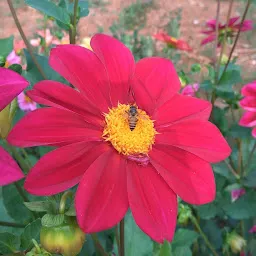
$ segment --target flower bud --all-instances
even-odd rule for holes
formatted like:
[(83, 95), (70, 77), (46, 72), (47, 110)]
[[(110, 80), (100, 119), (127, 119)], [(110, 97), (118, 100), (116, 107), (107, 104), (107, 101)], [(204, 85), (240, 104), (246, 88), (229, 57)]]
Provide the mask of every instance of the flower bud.
[(189, 220), (192, 215), (192, 213), (190, 207), (186, 205), (184, 205), (180, 203), (179, 206), (178, 220), (178, 224), (185, 225), (187, 224)]
[(85, 239), (85, 235), (79, 227), (75, 220), (72, 217), (72, 221), (64, 223), (58, 226), (50, 227), (43, 226), (40, 233), (40, 240), (41, 244), (48, 252), (57, 254), (61, 254), (65, 256), (76, 256), (81, 250), (83, 246)]
[(221, 59), (221, 64), (223, 65), (227, 64), (228, 60), (228, 56), (225, 54), (224, 53)]
[(5, 107), (1, 112), (0, 110), (0, 138), (5, 139), (8, 135), (12, 125), (12, 121), (17, 108), (17, 101), (15, 100), (13, 100), (10, 104)]
[(233, 233), (227, 235), (227, 243), (231, 249), (232, 252), (234, 253), (238, 253), (242, 251), (243, 247), (247, 246), (246, 245), (246, 240), (235, 232), (231, 232)]
[(6, 63), (6, 58), (2, 56), (0, 56), (0, 67), (4, 67)]

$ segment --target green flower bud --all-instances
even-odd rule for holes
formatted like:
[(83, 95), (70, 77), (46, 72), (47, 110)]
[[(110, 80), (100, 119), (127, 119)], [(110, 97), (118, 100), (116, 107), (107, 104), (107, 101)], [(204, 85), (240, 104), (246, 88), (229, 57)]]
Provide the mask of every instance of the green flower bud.
[(15, 99), (1, 111), (0, 112), (0, 138), (5, 139), (8, 135), (12, 125), (12, 121), (16, 111), (17, 107), (17, 103), (16, 99)]
[(221, 64), (223, 65), (227, 64), (228, 60), (228, 56), (225, 54), (224, 53), (221, 59)]
[(246, 240), (238, 234), (235, 232), (233, 232), (227, 235), (227, 243), (231, 249), (232, 252), (234, 253), (238, 253), (242, 251), (242, 250), (246, 245)]
[(2, 56), (0, 56), (0, 67), (4, 67), (6, 63), (6, 58)]
[(72, 218), (72, 221), (66, 222), (61, 225), (52, 227), (47, 227), (43, 226), (40, 233), (40, 242), (44, 249), (51, 253), (61, 254), (65, 256), (76, 256), (81, 250), (83, 246), (85, 239), (85, 235), (79, 227), (74, 218)]
[(178, 220), (178, 224), (185, 225), (187, 224), (192, 215), (192, 213), (190, 207), (186, 205), (184, 205), (180, 203), (179, 205)]

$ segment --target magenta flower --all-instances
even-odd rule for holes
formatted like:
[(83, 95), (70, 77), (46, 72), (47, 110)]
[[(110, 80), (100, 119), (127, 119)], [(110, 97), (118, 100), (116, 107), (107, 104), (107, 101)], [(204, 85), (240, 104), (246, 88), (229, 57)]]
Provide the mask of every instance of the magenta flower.
[(241, 197), (241, 196), (245, 194), (246, 192), (244, 188), (241, 188), (237, 189), (233, 189), (231, 192), (231, 201), (234, 202)]
[[(22, 91), (28, 86), (28, 83), (25, 79), (15, 72), (4, 68), (0, 68), (0, 114), (11, 101)], [(0, 147), (0, 186), (6, 185), (16, 181), (24, 177), (23, 173), (16, 162), (12, 158), (4, 149)], [(1, 122), (0, 124), (0, 130), (1, 128)]]
[(21, 64), (21, 57), (16, 54), (14, 50), (7, 56), (6, 61), (5, 67), (8, 67), (13, 64)]
[[(219, 26), (218, 41), (218, 45), (220, 46), (224, 39), (224, 35), (226, 30), (227, 32), (227, 38), (232, 38), (239, 29), (241, 25), (241, 22), (239, 22), (240, 17), (238, 16), (236, 17), (230, 18), (230, 19), (227, 25), (219, 23), (218, 28)], [(216, 39), (216, 20), (213, 19), (206, 22), (207, 30), (202, 31), (202, 33), (207, 35), (207, 37), (206, 38), (202, 40), (201, 45), (204, 45), (213, 41)], [(251, 20), (245, 20), (242, 25), (241, 30), (242, 31), (248, 31), (253, 29), (253, 21)]]
[(254, 225), (249, 231), (249, 233), (256, 233), (256, 225)]
[[(256, 127), (256, 80), (251, 83), (248, 84), (243, 87), (241, 92), (243, 96), (245, 96), (240, 102), (240, 106), (246, 111), (243, 115), (239, 122), (239, 125), (247, 127), (252, 127)], [(252, 134), (256, 139), (256, 128), (255, 128), (252, 130)]]
[(32, 111), (36, 109), (37, 107), (37, 106), (36, 102), (35, 102), (28, 97), (24, 92), (22, 92), (18, 95), (17, 100), (18, 98), (18, 104), (20, 109), (26, 112)]
[(197, 84), (193, 84), (185, 86), (181, 92), (182, 95), (188, 96), (192, 96), (194, 97), (196, 92), (199, 90), (200, 85), (196, 83)]

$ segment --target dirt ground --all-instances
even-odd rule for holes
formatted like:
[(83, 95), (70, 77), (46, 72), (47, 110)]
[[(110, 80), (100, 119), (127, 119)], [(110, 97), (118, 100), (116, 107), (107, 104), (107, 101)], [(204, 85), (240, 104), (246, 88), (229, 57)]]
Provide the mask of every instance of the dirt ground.
[[(189, 42), (196, 51), (195, 55), (200, 56), (205, 49), (200, 46), (200, 40), (204, 37), (200, 32), (203, 28), (207, 20), (215, 18), (216, 12), (217, 0), (154, 0), (154, 7), (147, 14), (147, 25), (145, 29), (143, 29), (142, 33), (151, 35), (159, 31), (168, 20), (168, 15), (173, 9), (182, 8), (182, 15), (180, 31), (181, 37)], [(102, 5), (90, 8), (90, 12), (89, 16), (82, 19), (79, 24), (78, 32), (80, 37), (90, 36), (97, 32), (100, 26), (106, 34), (109, 32), (109, 28), (115, 19), (116, 21), (120, 12), (123, 8), (135, 2), (135, 0), (97, 0), (98, 2), (102, 2)], [(17, 9), (17, 13), (21, 23), (27, 36), (31, 38), (38, 28), (39, 21), (42, 17), (39, 12), (23, 4), (22, 5), (22, 0), (15, 0)], [(0, 37), (7, 37), (13, 34), (16, 38), (20, 38), (19, 33), (14, 23), (7, 4), (6, 0), (0, 0), (0, 15), (1, 19), (0, 28)], [(235, 52), (241, 56), (241, 64), (246, 67), (246, 71), (249, 73), (255, 72), (256, 68), (256, 50), (244, 40), (240, 40), (237, 52)], [(221, 20), (225, 22), (229, 1), (227, 0), (225, 1), (221, 1), (221, 10), (220, 12)], [(235, 2), (233, 10), (232, 16), (241, 15), (242, 8)], [(151, 0), (143, 0), (147, 1)]]

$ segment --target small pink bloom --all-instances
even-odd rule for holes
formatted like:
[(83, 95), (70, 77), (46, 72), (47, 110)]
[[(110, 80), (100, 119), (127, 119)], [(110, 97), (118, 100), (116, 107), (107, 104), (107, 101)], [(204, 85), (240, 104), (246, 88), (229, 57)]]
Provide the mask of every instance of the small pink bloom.
[(14, 50), (7, 56), (6, 61), (5, 67), (8, 67), (13, 64), (21, 64), (21, 57), (16, 54)]
[(32, 39), (30, 40), (30, 44), (35, 47), (38, 47), (40, 45), (41, 39), (39, 38), (35, 38), (37, 39)]
[(231, 201), (234, 202), (239, 198), (246, 193), (245, 189), (241, 188), (239, 189), (233, 189), (231, 192)]
[[(247, 127), (254, 127), (256, 126), (256, 80), (244, 86), (241, 91), (242, 95), (245, 96), (240, 102), (240, 106), (246, 111), (243, 115), (239, 122), (239, 125)], [(252, 130), (252, 134), (256, 139), (256, 128), (255, 128)]]
[(36, 102), (35, 102), (28, 97), (24, 92), (22, 92), (18, 95), (17, 100), (18, 98), (18, 104), (20, 109), (24, 111), (32, 111), (36, 109), (37, 107)]
[[(241, 30), (242, 31), (248, 31), (253, 29), (253, 21), (251, 20), (245, 20), (242, 25), (242, 27), (240, 22), (239, 21), (240, 17), (238, 16), (236, 17), (231, 17), (227, 25), (225, 24), (219, 23), (218, 26), (218, 46), (220, 46), (222, 42), (225, 31), (227, 31), (227, 38), (232, 38), (239, 29), (240, 28), (241, 25)], [(202, 31), (202, 33), (208, 35), (205, 39), (202, 40), (201, 45), (203, 45), (211, 42), (215, 40), (216, 36), (216, 20), (213, 19), (206, 22), (206, 27), (207, 25), (208, 30)]]
[(249, 233), (256, 233), (256, 225), (254, 225), (249, 231)]
[(181, 92), (182, 95), (188, 96), (192, 96), (194, 97), (196, 92), (199, 90), (200, 85), (196, 83), (196, 84), (189, 85), (185, 86), (185, 87)]
[[(4, 68), (0, 68), (0, 112), (22, 91), (28, 86), (28, 82), (21, 76), (15, 72), (11, 70)], [(6, 185), (16, 181), (24, 177), (24, 176), (18, 165), (4, 149), (0, 147), (0, 186)]]

